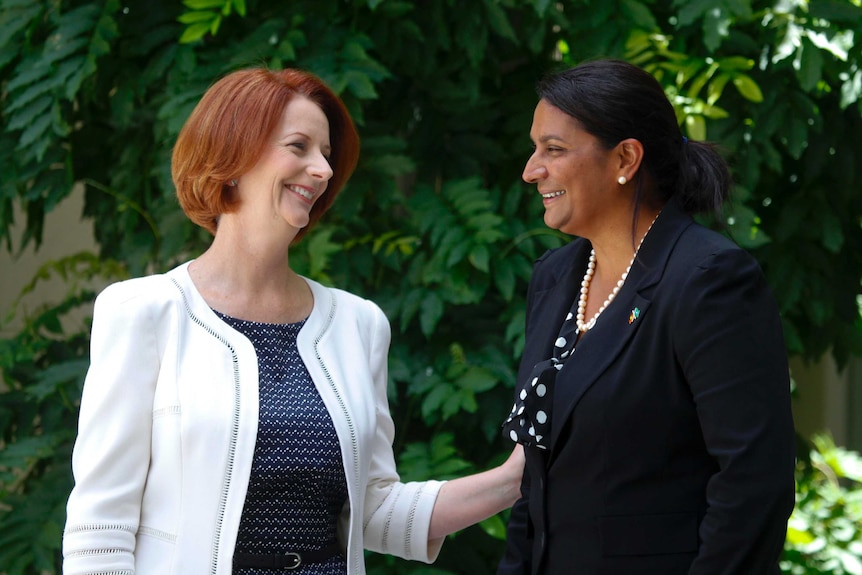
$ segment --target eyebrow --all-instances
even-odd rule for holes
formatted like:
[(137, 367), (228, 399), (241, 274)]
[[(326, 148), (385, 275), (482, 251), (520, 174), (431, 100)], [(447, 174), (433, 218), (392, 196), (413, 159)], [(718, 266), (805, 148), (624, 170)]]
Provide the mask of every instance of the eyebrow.
[(541, 143), (546, 143), (551, 140), (565, 141), (563, 137), (553, 134), (547, 134), (549, 135), (544, 135), (539, 138), (538, 142)]

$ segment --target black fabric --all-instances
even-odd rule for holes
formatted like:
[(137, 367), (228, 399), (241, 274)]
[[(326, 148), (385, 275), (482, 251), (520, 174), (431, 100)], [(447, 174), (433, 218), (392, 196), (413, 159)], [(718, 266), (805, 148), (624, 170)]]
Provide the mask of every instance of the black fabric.
[(247, 567), (265, 569), (284, 569), (291, 570), (296, 569), (305, 564), (314, 563), (321, 563), (340, 553), (340, 548), (336, 543), (317, 551), (305, 551), (301, 553), (271, 554), (234, 553), (233, 564), (234, 568), (240, 568)]
[(552, 358), (536, 363), (529, 377), (522, 384), (516, 396), (516, 400), (511, 412), (503, 424), (503, 431), (505, 436), (518, 443), (544, 450), (548, 449), (551, 426), (551, 409), (556, 376), (573, 350), (579, 335), (576, 318), (578, 300), (576, 298), (562, 326), (557, 339), (553, 345)]

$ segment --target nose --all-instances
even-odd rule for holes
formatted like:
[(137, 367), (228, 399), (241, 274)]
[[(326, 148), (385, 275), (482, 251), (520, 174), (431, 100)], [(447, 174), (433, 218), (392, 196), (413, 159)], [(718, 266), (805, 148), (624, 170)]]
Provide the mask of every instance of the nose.
[(536, 158), (536, 153), (534, 152), (527, 161), (522, 174), (522, 179), (528, 183), (535, 183), (546, 176), (546, 169), (540, 164)]
[(316, 179), (327, 181), (333, 176), (334, 172), (328, 158), (321, 153), (318, 153), (310, 163), (308, 169), (309, 173)]

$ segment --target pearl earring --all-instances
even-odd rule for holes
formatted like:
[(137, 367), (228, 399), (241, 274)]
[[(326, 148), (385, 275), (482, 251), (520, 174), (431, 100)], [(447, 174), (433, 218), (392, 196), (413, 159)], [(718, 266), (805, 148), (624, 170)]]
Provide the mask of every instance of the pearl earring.
[(231, 179), (230, 181), (230, 185), (234, 187), (236, 187), (238, 183), (236, 179)]
[(621, 185), (625, 185), (627, 182), (628, 181), (626, 177), (624, 176), (620, 176), (618, 179), (618, 183)]

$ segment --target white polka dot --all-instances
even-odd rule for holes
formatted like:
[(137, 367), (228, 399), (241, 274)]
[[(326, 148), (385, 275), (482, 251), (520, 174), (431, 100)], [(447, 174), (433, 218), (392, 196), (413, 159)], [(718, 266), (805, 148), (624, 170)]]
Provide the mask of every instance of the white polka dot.
[(562, 363), (558, 364), (557, 364), (554, 366), (558, 371), (562, 369), (563, 365)]
[(571, 320), (573, 316), (573, 315), (570, 311), (567, 315), (566, 320), (567, 321)]
[(534, 378), (531, 383), (531, 387), (532, 386), (534, 387), (538, 381), (538, 377), (534, 377)]
[(532, 426), (531, 426), (528, 431), (529, 435), (534, 436), (535, 436), (535, 428)]
[(521, 406), (516, 414), (520, 416), (522, 414), (524, 410), (524, 406), (523, 406), (522, 407)]
[(517, 443), (518, 437), (516, 431), (512, 430), (509, 435), (511, 440), (516, 441)]
[(540, 424), (545, 424), (547, 420), (547, 416), (545, 412), (541, 410), (537, 412), (536, 417), (536, 421)]
[(560, 348), (564, 347), (567, 343), (565, 338), (561, 337), (560, 337), (556, 340), (555, 345), (556, 347)]
[(546, 392), (546, 386), (543, 384), (541, 384), (536, 387), (536, 394), (540, 397), (544, 397)]
[(521, 390), (520, 395), (520, 399), (523, 400), (526, 398), (527, 394), (526, 390)]

